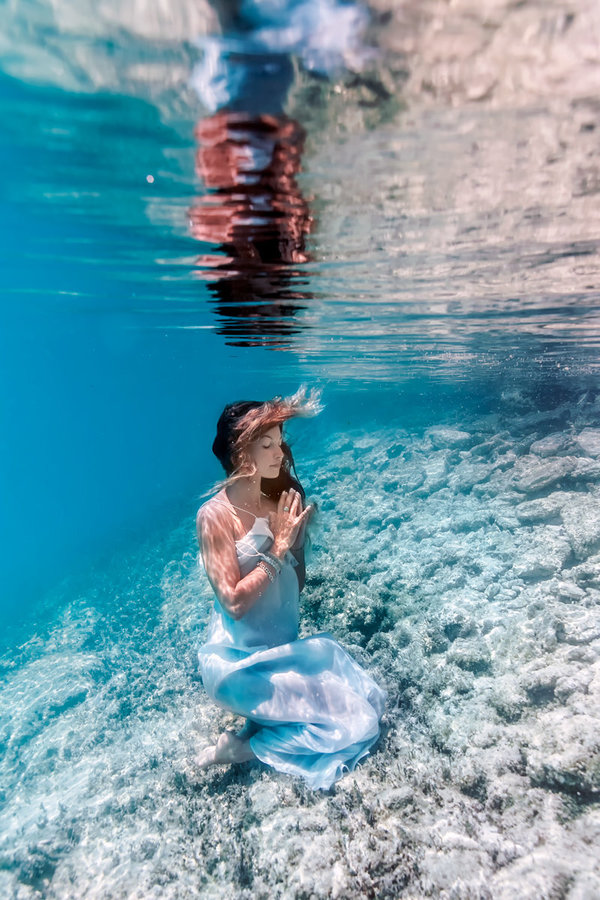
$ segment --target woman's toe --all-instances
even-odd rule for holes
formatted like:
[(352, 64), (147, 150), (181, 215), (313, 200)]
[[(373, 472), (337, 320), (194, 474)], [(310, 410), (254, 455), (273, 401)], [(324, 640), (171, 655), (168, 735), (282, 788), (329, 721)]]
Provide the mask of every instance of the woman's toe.
[(209, 746), (199, 753), (196, 759), (197, 766), (200, 768), (205, 768), (215, 763), (216, 750), (216, 746)]

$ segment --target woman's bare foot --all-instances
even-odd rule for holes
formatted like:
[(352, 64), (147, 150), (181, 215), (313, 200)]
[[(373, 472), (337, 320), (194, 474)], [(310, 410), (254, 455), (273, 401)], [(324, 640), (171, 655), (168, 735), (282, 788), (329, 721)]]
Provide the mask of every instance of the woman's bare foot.
[(225, 732), (218, 737), (216, 745), (205, 748), (199, 755), (196, 760), (197, 766), (202, 769), (217, 764), (228, 764), (244, 762), (255, 758), (254, 754), (251, 748), (248, 740), (245, 740), (230, 732)]

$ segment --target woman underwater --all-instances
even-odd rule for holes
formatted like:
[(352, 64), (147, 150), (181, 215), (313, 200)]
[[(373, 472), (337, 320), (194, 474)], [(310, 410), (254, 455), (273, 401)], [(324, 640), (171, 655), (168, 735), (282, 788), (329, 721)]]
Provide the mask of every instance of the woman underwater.
[(256, 758), (282, 772), (301, 776), (313, 788), (328, 788), (347, 770), (352, 770), (377, 738), (386, 694), (328, 633), (298, 639), (299, 594), (304, 584), (304, 532), (313, 507), (305, 505), (305, 491), (289, 471), (294, 459), (281, 431), (284, 422), (293, 417), (318, 413), (318, 399), (301, 389), (295, 395), (264, 402), (242, 401), (226, 406), (218, 422), (213, 450), (228, 476), (221, 490), (198, 509), (197, 532), (205, 569), (216, 596), (206, 641), (198, 653), (205, 690), (215, 702), (248, 720), (240, 733), (225, 732), (197, 758), (200, 767), (246, 761)]

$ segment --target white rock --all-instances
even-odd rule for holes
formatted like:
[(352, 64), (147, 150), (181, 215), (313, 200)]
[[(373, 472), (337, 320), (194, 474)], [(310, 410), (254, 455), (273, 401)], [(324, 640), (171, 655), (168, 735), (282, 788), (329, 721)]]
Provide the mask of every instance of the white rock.
[(574, 478), (581, 481), (592, 482), (597, 481), (600, 477), (600, 460), (596, 460), (580, 458), (574, 472)]
[(560, 601), (567, 603), (575, 603), (580, 601), (585, 598), (586, 592), (576, 584), (572, 582), (561, 580), (555, 580), (549, 585), (549, 589)]
[(560, 619), (564, 633), (562, 640), (567, 643), (576, 645), (587, 644), (600, 638), (600, 618), (596, 609), (590, 609), (574, 605), (565, 605), (561, 607)]
[(600, 795), (600, 733), (597, 716), (581, 714), (570, 716), (564, 707), (557, 707), (540, 714), (539, 729), (530, 736), (530, 748), (527, 753), (527, 768), (529, 776), (534, 783), (553, 790), (558, 790), (588, 799)]
[(569, 900), (593, 900), (600, 897), (600, 875), (596, 875), (590, 871), (576, 874), (575, 881), (569, 886)]
[(549, 702), (554, 699), (556, 684), (561, 677), (565, 677), (569, 674), (570, 670), (563, 666), (556, 664), (552, 664), (540, 668), (536, 668), (524, 674), (521, 678), (521, 687), (526, 691), (532, 702), (536, 703)]
[[(564, 885), (569, 883), (576, 877), (578, 860), (571, 860), (565, 853), (564, 844), (546, 846), (546, 840), (540, 840), (541, 845), (514, 862), (513, 864), (500, 869), (491, 881), (492, 891), (487, 895), (494, 900), (539, 900), (546, 898), (565, 896)], [(590, 896), (587, 900), (593, 900)]]
[[(486, 880), (484, 875), (486, 859), (481, 852), (462, 850), (447, 851), (443, 852), (437, 849), (425, 850), (421, 867), (424, 874), (421, 879), (424, 890), (422, 894), (412, 896), (475, 897), (487, 896), (483, 892)], [(471, 882), (469, 882), (469, 873), (472, 873)]]
[(536, 524), (554, 518), (560, 514), (561, 504), (557, 502), (554, 494), (546, 497), (524, 502), (518, 505), (515, 510), (515, 514), (518, 520), (524, 524)]
[(583, 494), (578, 497), (577, 502), (563, 508), (561, 514), (565, 529), (571, 543), (575, 555), (579, 560), (584, 559), (596, 550), (600, 544), (600, 502), (598, 498), (591, 495)]
[(513, 572), (519, 577), (529, 580), (539, 580), (555, 574), (561, 570), (571, 553), (571, 545), (561, 526), (541, 526), (536, 528), (532, 534), (523, 536), (521, 547), (513, 567)]
[(572, 441), (570, 436), (561, 432), (557, 432), (535, 442), (531, 445), (530, 452), (542, 457), (555, 456), (568, 450), (572, 445)]
[(426, 475), (426, 479), (421, 491), (427, 496), (443, 487), (447, 483), (448, 463), (448, 459), (449, 451), (443, 451), (433, 455), (428, 459), (426, 458), (423, 463), (423, 468)]
[(399, 489), (404, 492), (414, 490), (422, 485), (426, 478), (426, 472), (419, 460), (410, 460), (404, 462), (399, 470)]
[(600, 429), (590, 428), (584, 428), (576, 438), (575, 442), (580, 449), (589, 456), (596, 457), (596, 458), (600, 456)]
[(578, 459), (574, 457), (564, 457), (541, 460), (538, 456), (527, 455), (516, 462), (513, 472), (513, 482), (517, 490), (527, 493), (534, 493), (552, 486), (573, 473), (577, 468)]
[(437, 832), (436, 836), (440, 843), (444, 848), (460, 850), (476, 850), (480, 849), (477, 841), (465, 834), (456, 831), (439, 828)]
[(572, 674), (561, 675), (557, 680), (555, 686), (555, 695), (558, 700), (563, 702), (574, 693), (587, 693), (588, 687), (592, 679), (593, 673), (588, 669), (583, 670)]
[(464, 447), (470, 443), (472, 439), (471, 435), (464, 431), (453, 428), (442, 426), (437, 426), (430, 429), (426, 432), (426, 437), (428, 437), (436, 448), (443, 448), (448, 447), (453, 448)]
[(600, 551), (590, 556), (583, 562), (572, 569), (571, 576), (577, 583), (587, 591), (600, 589)]
[(465, 459), (451, 472), (448, 478), (448, 483), (449, 487), (456, 491), (468, 491), (475, 485), (486, 481), (490, 476), (496, 467), (492, 464), (479, 462), (473, 462), (469, 459)]

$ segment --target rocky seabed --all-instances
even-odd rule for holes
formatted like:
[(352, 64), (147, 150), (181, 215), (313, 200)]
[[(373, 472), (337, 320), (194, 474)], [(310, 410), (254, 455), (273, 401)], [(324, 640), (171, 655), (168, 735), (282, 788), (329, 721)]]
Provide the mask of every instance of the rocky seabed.
[(5, 657), (0, 695), (3, 811), (0, 815), (0, 894), (8, 898), (371, 898), (597, 898), (600, 894), (600, 429), (600, 400), (588, 394), (542, 413), (517, 396), (506, 397), (505, 412), (466, 421), (441, 423), (420, 433), (387, 430), (337, 434), (300, 466), (309, 494), (319, 502), (303, 600), (303, 634), (329, 630), (389, 691), (381, 739), (368, 760), (328, 792), (311, 792), (301, 782), (255, 764), (197, 772), (193, 755), (224, 727), (236, 727), (234, 718), (213, 706), (202, 690), (194, 657), (211, 604), (210, 587), (197, 563), (191, 522), (98, 573), (91, 589), (68, 585), (49, 602), (45, 626)]

